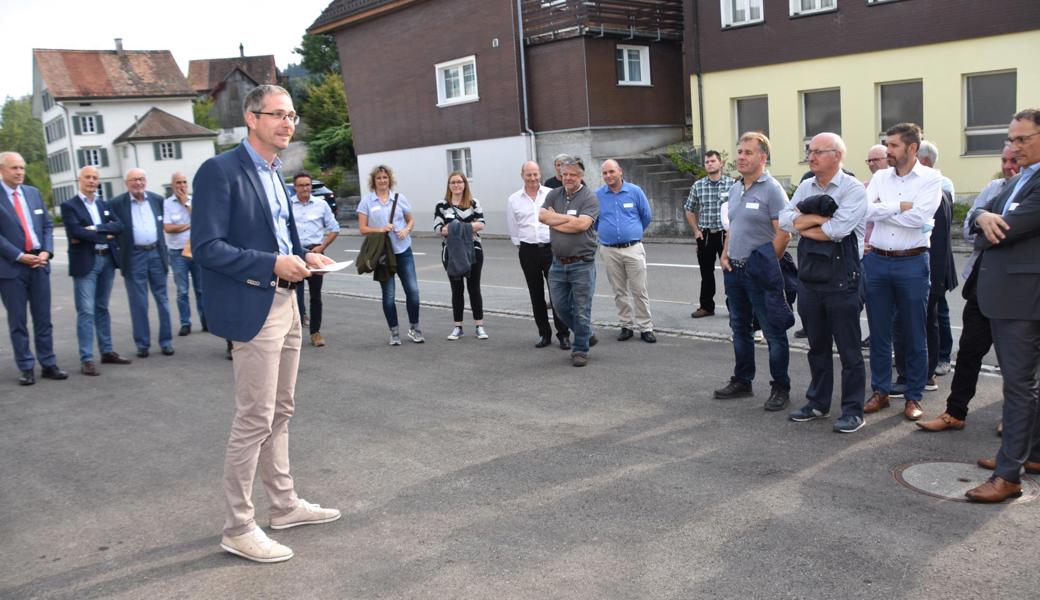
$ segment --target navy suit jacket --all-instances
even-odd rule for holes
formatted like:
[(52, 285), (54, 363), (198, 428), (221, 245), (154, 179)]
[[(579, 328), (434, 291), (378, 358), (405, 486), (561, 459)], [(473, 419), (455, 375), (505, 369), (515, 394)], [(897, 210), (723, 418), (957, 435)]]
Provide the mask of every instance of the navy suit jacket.
[[(17, 277), (21, 269), (30, 268), (17, 262), (17, 257), (25, 251), (25, 234), (13, 205), (4, 188), (0, 185), (0, 279), (11, 279)], [(34, 187), (22, 184), (20, 187), (30, 214), (25, 215), (35, 233), (40, 244), (40, 251), (46, 251), (53, 257), (53, 223), (38, 190)]]
[(63, 202), (60, 208), (68, 242), (69, 268), (69, 275), (73, 277), (81, 277), (90, 273), (94, 266), (96, 244), (108, 244), (118, 267), (119, 264), (117, 246), (117, 239), (107, 239), (108, 235), (116, 236), (123, 230), (123, 224), (115, 215), (108, 204), (100, 198), (94, 198), (102, 223), (96, 226), (96, 231), (90, 231), (85, 228), (93, 224), (88, 209), (79, 194)]
[[(1040, 320), (1040, 170), (1024, 185), (1013, 201), (1017, 204), (1004, 218), (1009, 227), (999, 244), (992, 245), (983, 234), (976, 237), (975, 248), (982, 250), (978, 268), (977, 298), (983, 314), (990, 319)], [(982, 209), (1000, 216), (1022, 174), (1006, 182), (1002, 192)], [(973, 220), (971, 230), (979, 232)]]
[[(207, 324), (213, 334), (234, 341), (249, 341), (259, 332), (267, 318), (273, 302), (276, 286), (274, 267), (279, 251), (271, 209), (248, 151), (241, 146), (209, 159), (198, 169), (193, 184), (191, 243), (193, 259), (201, 267), (202, 286), (205, 291)], [(292, 252), (302, 258), (307, 254), (300, 244), (294, 220), (290, 211), (288, 223)]]
[[(117, 251), (118, 257), (117, 262), (124, 277), (128, 277), (132, 271), (132, 261), (134, 242), (131, 204), (132, 200), (129, 193), (124, 193), (113, 198), (110, 204), (111, 210), (124, 225), (122, 230), (117, 236), (118, 247)], [(145, 196), (150, 205), (155, 218), (154, 226), (156, 227), (158, 248), (164, 267), (165, 272), (169, 270), (169, 259), (163, 230), (164, 198), (157, 194), (145, 190)]]

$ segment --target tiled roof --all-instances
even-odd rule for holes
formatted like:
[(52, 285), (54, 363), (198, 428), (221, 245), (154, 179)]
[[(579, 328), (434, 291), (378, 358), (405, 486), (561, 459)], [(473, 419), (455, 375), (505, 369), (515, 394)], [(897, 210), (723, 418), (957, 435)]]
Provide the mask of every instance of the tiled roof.
[(198, 93), (205, 93), (216, 89), (235, 69), (239, 69), (257, 84), (277, 84), (277, 70), (274, 55), (268, 55), (256, 56), (193, 60), (189, 62), (188, 75), (188, 81), (191, 87)]
[(315, 22), (307, 30), (311, 34), (328, 33), (344, 25), (373, 16), (377, 16), (406, 6), (419, 0), (332, 0)]
[(137, 141), (216, 137), (216, 133), (198, 125), (184, 120), (159, 109), (153, 107), (132, 126), (115, 139), (113, 143), (119, 143), (131, 141)]
[(143, 51), (33, 49), (33, 56), (46, 88), (54, 99), (160, 97), (195, 95), (169, 50)]

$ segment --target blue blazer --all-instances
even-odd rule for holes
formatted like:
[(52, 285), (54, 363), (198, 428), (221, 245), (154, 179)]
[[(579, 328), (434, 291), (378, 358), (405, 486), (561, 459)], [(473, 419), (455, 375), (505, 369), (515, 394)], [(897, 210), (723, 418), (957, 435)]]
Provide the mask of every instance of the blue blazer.
[[(118, 247), (116, 254), (118, 255), (117, 262), (124, 277), (128, 277), (132, 271), (131, 265), (134, 243), (131, 204), (132, 200), (129, 193), (124, 193), (113, 198), (110, 204), (111, 210), (124, 225), (122, 231), (117, 235)], [(169, 270), (169, 258), (165, 242), (165, 236), (163, 230), (164, 198), (154, 193), (146, 191), (145, 196), (150, 205), (156, 219), (157, 239), (158, 248), (164, 267), (165, 272)]]
[(117, 239), (107, 239), (108, 235), (117, 236), (123, 229), (123, 225), (105, 201), (99, 198), (95, 200), (102, 223), (96, 226), (96, 232), (85, 229), (94, 223), (82, 198), (78, 194), (62, 203), (60, 209), (68, 243), (69, 267), (69, 275), (73, 277), (81, 277), (90, 273), (94, 266), (96, 244), (108, 244), (118, 267), (119, 264), (119, 254), (117, 250)]
[[(25, 251), (25, 234), (11, 201), (4, 188), (0, 185), (0, 260), (0, 279), (11, 279), (17, 277), (21, 269), (29, 268), (17, 262), (17, 257)], [(26, 216), (38, 239), (41, 251), (46, 251), (53, 257), (53, 223), (39, 192), (35, 187), (22, 184), (21, 189), (30, 214)], [(46, 268), (49, 272), (49, 263)]]
[[(209, 159), (199, 168), (193, 182), (191, 242), (193, 260), (201, 266), (202, 286), (205, 291), (207, 325), (214, 335), (236, 341), (249, 341), (259, 332), (267, 318), (273, 302), (276, 286), (274, 267), (279, 251), (271, 210), (248, 150), (241, 146)], [(294, 220), (290, 210), (288, 227), (293, 253), (303, 258), (306, 253), (300, 244)]]

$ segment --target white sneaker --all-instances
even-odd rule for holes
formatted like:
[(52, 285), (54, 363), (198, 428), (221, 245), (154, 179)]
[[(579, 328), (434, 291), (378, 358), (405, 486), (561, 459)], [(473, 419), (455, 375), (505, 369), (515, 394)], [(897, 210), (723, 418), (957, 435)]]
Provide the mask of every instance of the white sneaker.
[(463, 328), (460, 326), (455, 326), (447, 337), (446, 339), (453, 341), (457, 340), (464, 335)]
[(296, 508), (286, 516), (272, 517), (270, 527), (274, 529), (285, 529), (301, 525), (327, 523), (337, 520), (342, 516), (340, 510), (328, 508), (323, 508), (319, 505), (310, 503), (299, 498)]
[(228, 552), (256, 562), (269, 563), (286, 561), (293, 557), (293, 550), (269, 538), (261, 528), (256, 527), (250, 531), (242, 535), (231, 537), (224, 535), (220, 544), (221, 548)]
[(389, 335), (389, 346), (401, 346), (401, 340), (399, 334), (395, 331), (391, 331)]
[(758, 343), (762, 343), (764, 340), (764, 333), (760, 330), (755, 330), (753, 336), (755, 342)]
[(408, 337), (415, 343), (424, 343), (425, 341), (422, 333), (420, 329), (416, 328), (410, 328), (408, 333)]
[(940, 362), (937, 366), (935, 370), (935, 375), (939, 376), (943, 376), (949, 373), (952, 369), (951, 363), (947, 362)]
[(488, 339), (489, 337), (485, 329), (481, 324), (476, 327), (476, 335), (477, 339), (482, 339), (480, 340)]

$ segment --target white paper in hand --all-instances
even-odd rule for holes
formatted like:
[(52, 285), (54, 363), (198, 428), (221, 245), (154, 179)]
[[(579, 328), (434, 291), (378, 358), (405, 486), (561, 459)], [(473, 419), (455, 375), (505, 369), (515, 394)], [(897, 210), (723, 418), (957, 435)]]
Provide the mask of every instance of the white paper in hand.
[(353, 260), (343, 262), (335, 262), (319, 268), (309, 268), (308, 270), (312, 273), (322, 274), (336, 272), (340, 271), (353, 264)]

